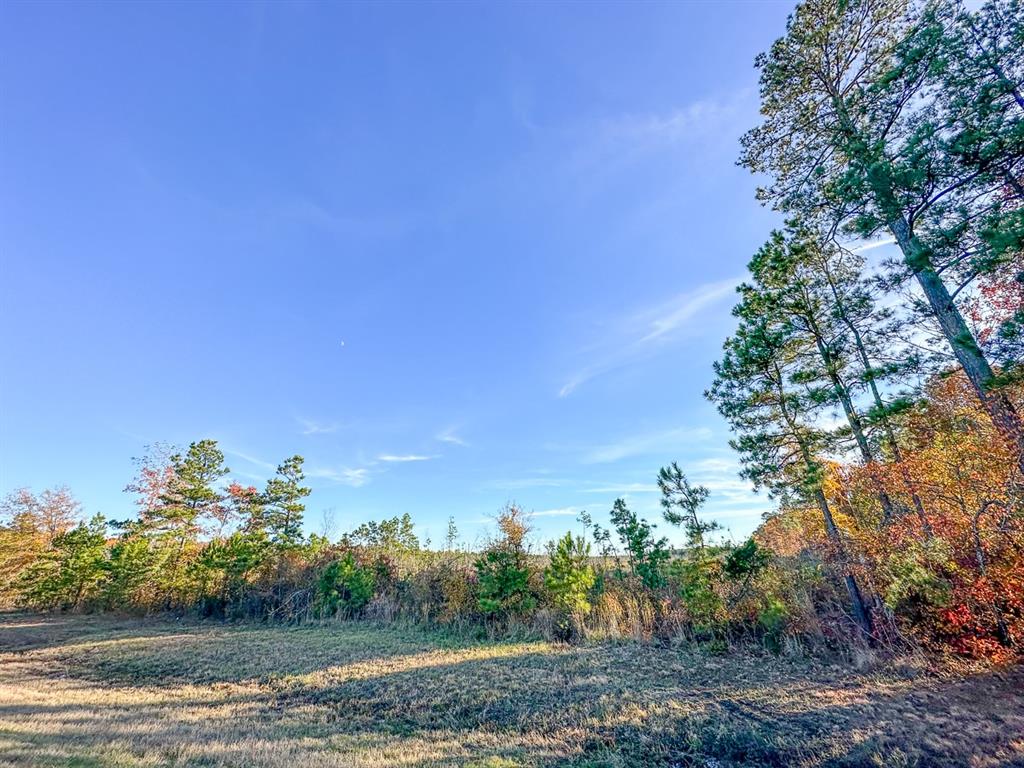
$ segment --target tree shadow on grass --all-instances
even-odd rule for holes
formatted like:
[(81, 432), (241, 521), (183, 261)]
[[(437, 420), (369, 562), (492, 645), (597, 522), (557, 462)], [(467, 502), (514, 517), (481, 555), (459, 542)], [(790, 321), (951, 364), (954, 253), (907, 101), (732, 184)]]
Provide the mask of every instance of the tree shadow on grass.
[[(570, 648), (516, 644), (439, 649), (429, 637), (357, 625), (307, 631), (262, 627), (193, 632), (171, 624), (164, 632), (142, 625), (118, 629), (105, 640), (133, 640), (119, 645), (69, 643), (67, 638), (41, 648), (70, 661), (50, 700), (17, 699), (0, 707), (0, 764), (66, 765), (116, 754), (118, 764), (233, 765), (331, 765), (482, 766), (705, 766), (712, 757), (722, 766), (807, 766), (904, 765), (948, 767), (1024, 765), (1024, 667), (955, 680), (881, 678), (828, 667), (741, 656), (718, 661), (671, 649), (607, 645)], [(60, 703), (61, 689), (79, 703)]]
[[(677, 705), (688, 697), (671, 696), (658, 702), (644, 702), (642, 692), (617, 697), (600, 681), (565, 682), (541, 653), (495, 659), (465, 660), (430, 669), (408, 669), (367, 679), (303, 686), (287, 691), (260, 691), (208, 700), (200, 694), (152, 704), (21, 704), (0, 706), (0, 722), (39, 722), (45, 727), (29, 736), (18, 729), (0, 729), (0, 762), (18, 766), (115, 764), (103, 756), (113, 749), (124, 766), (159, 760), (183, 766), (224, 765), (390, 765), (388, 756), (402, 756), (402, 765), (424, 768), (435, 766), (707, 766), (712, 757), (720, 766), (1011, 766), (1024, 764), (1020, 734), (1024, 732), (1024, 668), (959, 680), (931, 682), (927, 688), (895, 686), (879, 692), (866, 685), (835, 703), (825, 687), (820, 690), (825, 706), (816, 706), (807, 689), (721, 687), (687, 708)], [(550, 687), (539, 687), (539, 674), (550, 674)]]
[[(113, 636), (141, 635), (149, 623), (143, 619), (106, 616), (102, 617), (92, 617), (54, 613), (42, 614), (13, 611), (0, 611), (0, 653), (22, 653), (50, 648), (66, 643)], [(154, 631), (167, 632), (173, 625), (164, 620), (151, 622)]]
[[(233, 624), (215, 621), (178, 621), (53, 614), (40, 615), (0, 613), (0, 652), (50, 662), (56, 672), (113, 686), (163, 685), (171, 683), (215, 684), (275, 680), (314, 672), (339, 665), (374, 662), (412, 653), (426, 652), (438, 648), (438, 639), (423, 632), (382, 631), (372, 625), (355, 622), (339, 622), (327, 625), (313, 624), (290, 627), (272, 624), (241, 623)], [(467, 641), (463, 647), (472, 647), (474, 643)]]
[(773, 689), (723, 690), (702, 711), (680, 716), (655, 715), (642, 722), (595, 727), (593, 738), (581, 757), (563, 762), (565, 766), (587, 765), (606, 756), (615, 765), (703, 765), (712, 757), (722, 766), (907, 766), (942, 768), (1024, 766), (1024, 666), (955, 680), (933, 681), (878, 689), (867, 684), (850, 695), (837, 697), (825, 686), (794, 695), (783, 685)]

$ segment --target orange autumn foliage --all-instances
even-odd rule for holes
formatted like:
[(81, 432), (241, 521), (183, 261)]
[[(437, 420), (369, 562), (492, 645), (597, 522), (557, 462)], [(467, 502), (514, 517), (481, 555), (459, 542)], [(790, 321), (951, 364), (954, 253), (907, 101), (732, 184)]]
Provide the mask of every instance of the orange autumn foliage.
[[(867, 525), (859, 541), (875, 566), (876, 587), (920, 642), (968, 655), (996, 658), (1010, 655), (1024, 644), (1024, 487), (1012, 446), (996, 432), (964, 377), (958, 374), (935, 379), (927, 386), (925, 403), (910, 415), (903, 429), (907, 448), (901, 465), (849, 469), (845, 478), (850, 493), (863, 499), (875, 475), (908, 512), (893, 524), (880, 528)], [(923, 504), (928, 527), (912, 512), (906, 477)], [(1020, 406), (1020, 388), (1010, 395)]]
[[(952, 374), (932, 380), (920, 405), (904, 417), (899, 429), (904, 461), (867, 465), (829, 464), (823, 485), (844, 538), (846, 559), (880, 599), (876, 609), (905, 636), (930, 649), (998, 660), (1016, 656), (1024, 650), (1024, 486), (1012, 448), (995, 430), (962, 374)], [(828, 559), (837, 555), (828, 548), (819, 515), (812, 509), (790, 509), (764, 522), (757, 535), (760, 542), (786, 558), (811, 550)], [(894, 520), (884, 521), (879, 500), (879, 488), (886, 490), (900, 511)], [(1019, 385), (1010, 395), (1019, 408), (1024, 393)], [(915, 509), (913, 494), (922, 502), (924, 520)]]

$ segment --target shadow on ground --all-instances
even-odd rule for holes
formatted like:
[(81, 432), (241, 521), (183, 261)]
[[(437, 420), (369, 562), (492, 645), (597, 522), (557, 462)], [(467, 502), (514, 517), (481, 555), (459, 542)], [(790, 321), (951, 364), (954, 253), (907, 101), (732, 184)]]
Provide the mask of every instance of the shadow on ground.
[(827, 664), (742, 654), (710, 659), (687, 651), (629, 644), (569, 648), (538, 643), (441, 645), (427, 634), (354, 624), (292, 629), (276, 627), (25, 616), (0, 620), (0, 651), (4, 665), (0, 695), (0, 765), (352, 766), (688, 766), (832, 766), (1024, 766), (1024, 668), (1008, 668), (964, 678), (913, 677), (885, 670), (865, 675)]

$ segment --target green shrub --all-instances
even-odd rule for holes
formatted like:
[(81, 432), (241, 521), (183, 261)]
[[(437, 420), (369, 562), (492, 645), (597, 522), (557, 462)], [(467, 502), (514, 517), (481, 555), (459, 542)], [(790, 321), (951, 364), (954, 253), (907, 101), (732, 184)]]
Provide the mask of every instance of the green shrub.
[(475, 562), (478, 581), (478, 607), (484, 613), (491, 616), (529, 613), (536, 607), (536, 600), (532, 594), (529, 584), (530, 571), (525, 558), (518, 553), (502, 549), (491, 549)]
[(776, 598), (769, 598), (758, 614), (758, 622), (764, 633), (765, 643), (772, 651), (777, 653), (781, 648), (783, 634), (788, 622), (789, 612), (786, 605), (780, 600)]
[(500, 535), (474, 563), (478, 584), (478, 606), (481, 612), (491, 617), (527, 614), (535, 608), (537, 603), (530, 586), (530, 570), (524, 542), (529, 530), (524, 513), (517, 506), (509, 505), (499, 515), (497, 521)]
[(698, 632), (709, 632), (717, 630), (724, 619), (725, 607), (722, 599), (716, 588), (718, 577), (718, 567), (715, 561), (696, 554), (694, 559), (678, 559), (671, 564), (670, 573), (674, 581), (678, 582), (678, 594), (689, 618)]
[(140, 534), (138, 525), (122, 525), (125, 531), (110, 548), (108, 558), (104, 566), (106, 573), (101, 589), (100, 601), (107, 610), (144, 609), (150, 599), (146, 589), (151, 589), (152, 582), (153, 554), (150, 549), (150, 539)]
[(740, 546), (733, 549), (728, 553), (723, 561), (722, 570), (727, 577), (734, 580), (747, 579), (758, 574), (766, 568), (770, 561), (771, 557), (770, 551), (762, 547), (751, 537)]
[(358, 613), (367, 605), (373, 596), (374, 588), (374, 576), (372, 570), (359, 564), (352, 553), (348, 552), (341, 559), (331, 562), (321, 573), (317, 583), (314, 605), (314, 612), (319, 616), (330, 616), (340, 611), (351, 614)]
[(914, 621), (919, 621), (933, 610), (948, 605), (951, 592), (951, 584), (941, 573), (952, 558), (948, 545), (938, 540), (929, 542), (915, 543), (903, 551), (891, 555), (886, 561), (884, 572), (889, 581), (884, 591), (884, 599), (887, 606), (898, 614)]
[(596, 576), (593, 567), (589, 564), (590, 546), (582, 537), (573, 537), (571, 533), (566, 533), (564, 537), (549, 544), (550, 561), (544, 575), (545, 585), (555, 606), (561, 614), (559, 628), (566, 637), (575, 633), (574, 628), (591, 611), (590, 593), (595, 584)]
[(84, 606), (93, 598), (105, 575), (106, 549), (106, 523), (102, 515), (96, 515), (91, 520), (53, 538), (50, 549), (46, 550), (22, 575), (20, 596), (23, 603), (36, 608), (73, 610)]
[(218, 613), (226, 611), (230, 605), (236, 605), (241, 602), (249, 585), (250, 574), (260, 567), (271, 556), (272, 546), (264, 531), (257, 529), (252, 531), (237, 531), (227, 538), (210, 542), (202, 551), (193, 566), (201, 586), (202, 599), (206, 609), (203, 613)]

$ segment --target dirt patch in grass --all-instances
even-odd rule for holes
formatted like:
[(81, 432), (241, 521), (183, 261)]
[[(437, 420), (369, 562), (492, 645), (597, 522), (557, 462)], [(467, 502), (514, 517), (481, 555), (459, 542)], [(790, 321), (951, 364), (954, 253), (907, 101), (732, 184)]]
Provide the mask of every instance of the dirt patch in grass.
[(806, 659), (786, 659), (746, 652), (711, 658), (689, 649), (630, 644), (571, 647), (540, 643), (473, 643), (414, 630), (350, 623), (295, 628), (95, 617), (0, 614), (0, 766), (29, 766), (353, 766), (471, 766), (501, 768), (532, 766), (1001, 766), (1024, 765), (1024, 669), (1017, 667), (954, 675), (896, 665), (868, 673)]

